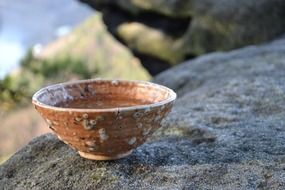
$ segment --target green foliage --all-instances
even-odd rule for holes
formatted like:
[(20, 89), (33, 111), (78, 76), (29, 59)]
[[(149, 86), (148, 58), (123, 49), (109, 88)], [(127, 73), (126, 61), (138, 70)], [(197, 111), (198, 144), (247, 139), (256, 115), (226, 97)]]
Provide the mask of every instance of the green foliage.
[(33, 58), (34, 59), (31, 59), (29, 54), (26, 59), (23, 62), (23, 67), (30, 70), (32, 73), (36, 74), (40, 74), (44, 77), (48, 79), (49, 78), (56, 77), (60, 75), (63, 76), (67, 76), (71, 74), (73, 74), (77, 75), (82, 78), (89, 78), (100, 71), (96, 68), (92, 68), (94, 69), (89, 68), (83, 61), (69, 57), (65, 57), (56, 59), (49, 60), (49, 59), (45, 60), (41, 60)]
[(0, 81), (0, 110), (1, 108), (5, 110), (12, 108), (18, 104), (22, 104), (26, 102), (24, 100), (30, 92), (29, 93), (29, 88), (31, 80), (29, 79), (30, 77), (27, 72), (27, 75), (19, 76), (17, 75), (7, 76), (4, 80)]
[(81, 79), (86, 78), (90, 78), (100, 70), (95, 67), (91, 68), (82, 61), (68, 57), (64, 57), (50, 60), (42, 60), (35, 58), (32, 54), (30, 50), (26, 57), (22, 61), (21, 66), (22, 66), (21, 70), (17, 73), (9, 75), (3, 79), (0, 83), (0, 109), (4, 110), (8, 110), (16, 106), (20, 105), (24, 105), (28, 103), (33, 93), (38, 89), (45, 84), (49, 83), (53, 83), (70, 79), (70, 77)]

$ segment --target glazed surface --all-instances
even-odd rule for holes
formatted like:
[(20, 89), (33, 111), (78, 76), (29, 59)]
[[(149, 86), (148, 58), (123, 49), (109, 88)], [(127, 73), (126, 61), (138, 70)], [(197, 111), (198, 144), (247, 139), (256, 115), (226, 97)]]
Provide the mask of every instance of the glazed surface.
[(103, 109), (110, 108), (129, 107), (141, 105), (146, 105), (152, 103), (152, 102), (139, 99), (135, 99), (126, 97), (110, 97), (96, 96), (94, 97), (87, 98), (81, 99), (76, 99), (69, 101), (63, 102), (56, 105), (57, 107), (70, 108), (92, 109)]
[(92, 81), (88, 81), (79, 83), (69, 83), (54, 85), (43, 89), (36, 94), (36, 100), (41, 103), (50, 106), (65, 108), (99, 109), (119, 107), (129, 107), (141, 105), (155, 104), (156, 103), (167, 100), (172, 95), (169, 90), (165, 89), (159, 85), (154, 84), (146, 82), (121, 81), (117, 80), (107, 81), (109, 80), (96, 80)]
[[(148, 82), (97, 80), (89, 81), (81, 81), (73, 83), (67, 83), (50, 86), (41, 90), (33, 96), (33, 102), (36, 109), (46, 121), (50, 129), (56, 133), (59, 139), (73, 148), (80, 153), (80, 155), (88, 159), (104, 160), (117, 159), (127, 155), (134, 149), (144, 143), (151, 134), (161, 126), (162, 119), (167, 116), (171, 109), (175, 98), (175, 93), (165, 87)], [(117, 109), (107, 109), (109, 108), (119, 108)]]

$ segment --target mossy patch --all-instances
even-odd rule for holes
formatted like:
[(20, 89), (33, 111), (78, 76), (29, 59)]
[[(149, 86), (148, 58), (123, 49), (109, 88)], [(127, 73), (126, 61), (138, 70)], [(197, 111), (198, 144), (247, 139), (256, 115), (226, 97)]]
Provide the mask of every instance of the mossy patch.
[(184, 59), (184, 53), (181, 41), (177, 37), (177, 39), (171, 37), (167, 35), (161, 31), (144, 25), (139, 23), (126, 23), (119, 26), (117, 30), (118, 35), (127, 43), (129, 47), (145, 54), (148, 54), (161, 59), (167, 61), (172, 64), (176, 64), (180, 62)]
[(205, 129), (189, 127), (185, 126), (181, 126), (177, 127), (168, 127), (162, 128), (162, 129), (157, 131), (155, 134), (156, 137), (176, 137), (189, 139), (192, 142), (196, 144), (204, 143), (208, 143), (213, 142), (216, 140), (216, 136), (211, 132)]
[(0, 165), (4, 163), (5, 161), (9, 159), (11, 155), (9, 154), (10, 155), (0, 156)]
[(119, 178), (119, 177), (110, 172), (109, 172), (107, 168), (97, 168), (95, 172), (91, 174), (91, 177), (92, 179), (95, 183), (97, 185), (104, 183), (105, 183), (111, 186), (115, 185), (118, 182)]

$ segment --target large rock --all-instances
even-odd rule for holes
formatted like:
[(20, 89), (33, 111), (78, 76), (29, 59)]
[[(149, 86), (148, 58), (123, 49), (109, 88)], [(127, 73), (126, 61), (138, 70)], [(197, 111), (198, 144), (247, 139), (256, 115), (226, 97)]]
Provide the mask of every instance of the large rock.
[(212, 51), (229, 50), (251, 44), (257, 44), (268, 41), (285, 32), (285, 1), (283, 0), (212, 0), (154, 0), (120, 0), (116, 1), (108, 0), (80, 0), (89, 4), (93, 7), (103, 12), (105, 22), (110, 30), (116, 37), (133, 50), (135, 54), (139, 57), (152, 74), (155, 74), (171, 65), (179, 63), (187, 58), (203, 54)]
[(207, 55), (185, 63), (158, 76), (155, 81), (173, 88), (178, 92), (179, 96), (173, 110), (161, 129), (146, 143), (133, 152), (133, 154), (124, 159), (113, 161), (92, 161), (83, 159), (73, 150), (50, 134), (37, 138), (17, 153), (0, 167), (0, 186), (4, 189), (285, 189), (285, 102), (285, 40), (280, 40), (260, 47), (249, 47), (227, 53), (216, 53)]

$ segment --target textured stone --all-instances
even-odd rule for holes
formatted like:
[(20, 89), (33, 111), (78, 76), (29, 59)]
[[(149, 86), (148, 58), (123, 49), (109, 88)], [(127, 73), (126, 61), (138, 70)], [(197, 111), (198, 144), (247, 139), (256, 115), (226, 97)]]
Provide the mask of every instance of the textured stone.
[(227, 53), (213, 53), (185, 63), (163, 73), (155, 78), (155, 82), (169, 86), (178, 92), (179, 97), (170, 115), (164, 122), (164, 126), (146, 143), (137, 149), (128, 157), (117, 161), (101, 162), (91, 161), (80, 158), (76, 152), (58, 140), (52, 135), (41, 136), (22, 149), (0, 167), (0, 186), (4, 189), (122, 189), (285, 189), (285, 102), (285, 40), (281, 40), (263, 46), (257, 47), (249, 47)]
[(80, 0), (89, 4), (103, 13), (103, 18), (109, 29), (114, 35), (134, 52), (142, 61), (145, 66), (153, 75), (168, 67), (155, 68), (156, 64), (165, 65), (175, 65), (186, 59), (209, 52), (230, 50), (247, 45), (254, 44), (258, 44), (272, 40), (285, 32), (285, 1), (283, 0), (212, 0), (154, 0), (120, 0), (116, 1), (106, 0)]

